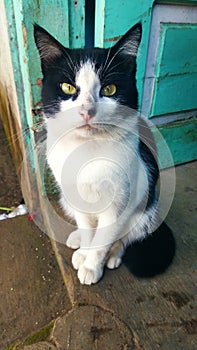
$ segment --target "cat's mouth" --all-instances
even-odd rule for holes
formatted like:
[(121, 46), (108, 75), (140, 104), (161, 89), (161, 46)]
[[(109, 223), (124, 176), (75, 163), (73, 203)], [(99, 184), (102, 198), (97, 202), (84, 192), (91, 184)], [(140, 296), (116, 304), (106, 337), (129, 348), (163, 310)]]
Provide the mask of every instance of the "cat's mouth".
[(88, 130), (98, 130), (98, 127), (94, 126), (96, 125), (92, 125), (87, 123), (82, 125), (81, 125), (76, 128), (77, 129), (90, 131)]
[(77, 127), (77, 129), (92, 130), (90, 129), (95, 128), (93, 127), (89, 124), (84, 124), (82, 125)]
[(88, 124), (90, 123), (86, 123), (81, 125), (80, 125), (76, 127), (76, 131), (82, 136), (83, 136), (87, 137), (96, 135), (98, 136), (102, 134), (106, 131), (103, 129), (103, 125), (98, 123), (94, 123)]

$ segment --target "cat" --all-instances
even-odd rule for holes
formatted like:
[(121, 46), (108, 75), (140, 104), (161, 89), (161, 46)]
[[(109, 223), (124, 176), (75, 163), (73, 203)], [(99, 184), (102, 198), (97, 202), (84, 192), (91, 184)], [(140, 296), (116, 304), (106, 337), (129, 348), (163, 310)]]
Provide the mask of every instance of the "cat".
[(64, 211), (76, 221), (78, 229), (71, 233), (66, 242), (67, 246), (75, 250), (72, 256), (72, 265), (78, 272), (78, 277), (81, 283), (89, 285), (96, 283), (101, 279), (105, 265), (111, 269), (117, 268), (121, 263), (126, 247), (136, 240), (143, 240), (154, 228), (154, 223), (157, 219), (157, 193), (156, 189), (159, 173), (156, 160), (145, 141), (139, 134), (138, 99), (138, 93), (136, 85), (136, 58), (141, 39), (142, 31), (141, 23), (137, 23), (109, 49), (99, 48), (70, 49), (65, 47), (43, 28), (36, 24), (34, 26), (34, 37), (40, 55), (43, 78), (42, 93), (43, 111), (45, 119), (47, 132), (47, 161), (59, 186), (61, 194), (60, 204)]

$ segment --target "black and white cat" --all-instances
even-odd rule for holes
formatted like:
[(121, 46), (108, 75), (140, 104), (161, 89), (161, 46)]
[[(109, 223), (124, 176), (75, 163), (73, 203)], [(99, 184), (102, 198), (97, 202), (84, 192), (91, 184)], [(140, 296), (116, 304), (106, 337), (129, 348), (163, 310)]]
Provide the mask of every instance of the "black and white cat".
[(47, 132), (47, 160), (61, 191), (61, 205), (64, 211), (76, 220), (78, 229), (70, 234), (66, 242), (67, 246), (77, 250), (73, 253), (72, 260), (73, 267), (78, 270), (78, 278), (82, 284), (90, 284), (95, 283), (102, 277), (104, 266), (112, 269), (118, 267), (121, 263), (124, 252), (127, 246), (136, 240), (142, 240), (146, 235), (154, 230), (154, 224), (157, 219), (157, 202), (156, 187), (158, 176), (158, 170), (157, 163), (147, 144), (146, 139), (139, 136), (138, 97), (136, 85), (136, 57), (141, 38), (141, 24), (136, 24), (110, 49), (97, 48), (89, 49), (68, 49), (63, 46), (45, 30), (39, 26), (35, 24), (34, 32), (36, 44), (40, 54), (43, 76), (42, 100)]

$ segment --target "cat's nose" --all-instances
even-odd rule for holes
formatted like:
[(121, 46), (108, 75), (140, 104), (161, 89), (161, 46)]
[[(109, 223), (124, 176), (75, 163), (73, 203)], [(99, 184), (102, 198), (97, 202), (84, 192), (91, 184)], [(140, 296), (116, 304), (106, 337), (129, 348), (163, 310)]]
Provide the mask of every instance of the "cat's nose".
[(79, 112), (80, 114), (86, 122), (89, 122), (90, 119), (96, 115), (96, 110), (95, 108), (91, 108), (87, 110), (82, 110)]

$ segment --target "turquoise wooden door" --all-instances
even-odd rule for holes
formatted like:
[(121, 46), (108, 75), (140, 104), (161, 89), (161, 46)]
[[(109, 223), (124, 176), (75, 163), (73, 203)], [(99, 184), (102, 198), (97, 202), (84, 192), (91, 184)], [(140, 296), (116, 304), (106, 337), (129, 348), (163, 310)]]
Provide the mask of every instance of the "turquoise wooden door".
[[(163, 5), (160, 0), (156, 6), (153, 0), (91, 0), (80, 0), (76, 1), (68, 0), (39, 1), (23, 0), (5, 0), (13, 66), (23, 129), (34, 124), (31, 112), (38, 113), (41, 103), (41, 77), (40, 63), (33, 37), (33, 23), (36, 22), (48, 30), (64, 45), (72, 47), (84, 47), (87, 42), (86, 36), (94, 32), (94, 45), (100, 47), (109, 47), (135, 23), (141, 20), (143, 28), (143, 33), (138, 60), (137, 81), (139, 96), (139, 104), (143, 115), (153, 121), (159, 128), (167, 142), (173, 156), (175, 164), (178, 164), (195, 159), (197, 155), (196, 135), (197, 83), (197, 1), (180, 1), (184, 5), (176, 5), (175, 1), (165, 1), (170, 4)], [(164, 160), (162, 164), (168, 166), (162, 146), (158, 140), (158, 149), (160, 158)], [(26, 140), (31, 150), (32, 134)]]
[[(143, 33), (138, 60), (137, 80), (139, 95), (139, 104), (142, 114), (153, 121), (158, 127), (166, 141), (171, 151), (175, 164), (179, 164), (184, 162), (193, 160), (197, 158), (197, 125), (196, 121), (197, 109), (197, 5), (197, 1), (181, 1), (184, 5), (178, 5), (173, 1), (168, 1), (169, 4), (158, 4), (154, 6), (153, 0), (135, 0), (131, 1), (127, 0), (122, 1), (114, 0), (113, 2), (109, 0), (96, 0), (96, 6), (95, 29), (95, 42), (96, 46), (109, 47), (113, 43), (133, 25), (138, 21), (142, 21)], [(159, 156), (164, 167), (169, 166), (163, 146), (159, 140), (157, 140), (157, 145)]]

